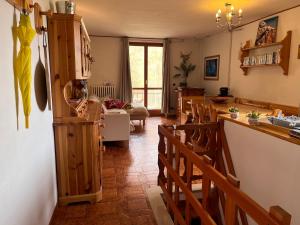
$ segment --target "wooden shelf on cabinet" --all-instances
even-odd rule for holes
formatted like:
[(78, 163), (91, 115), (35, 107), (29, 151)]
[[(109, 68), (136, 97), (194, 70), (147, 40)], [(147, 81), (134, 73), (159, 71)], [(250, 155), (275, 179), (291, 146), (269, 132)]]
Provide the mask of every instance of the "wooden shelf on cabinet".
[[(240, 68), (244, 71), (244, 75), (247, 75), (248, 71), (249, 68), (260, 67), (276, 66), (280, 66), (283, 70), (284, 71), (283, 75), (288, 75), (289, 69), (290, 52), (292, 31), (288, 31), (285, 37), (282, 41), (274, 43), (262, 45), (263, 46), (255, 46), (251, 47), (245, 46), (241, 49), (241, 64)], [(275, 46), (281, 46), (280, 51), (280, 63), (272, 64), (265, 64), (247, 65), (243, 65), (244, 59), (246, 57), (248, 57), (251, 51), (259, 49), (263, 49), (268, 48)]]

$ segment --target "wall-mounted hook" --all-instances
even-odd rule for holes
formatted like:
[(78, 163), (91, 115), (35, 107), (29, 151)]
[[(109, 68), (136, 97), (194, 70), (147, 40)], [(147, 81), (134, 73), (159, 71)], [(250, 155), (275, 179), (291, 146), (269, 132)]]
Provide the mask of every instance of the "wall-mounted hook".
[(46, 16), (50, 16), (52, 15), (52, 11), (50, 10), (46, 11), (42, 11), (40, 5), (37, 3), (35, 3), (32, 5), (29, 6), (34, 9), (34, 15), (35, 27), (36, 31), (38, 34), (42, 34), (42, 32), (47, 30), (43, 25), (43, 20), (42, 16), (44, 15)]

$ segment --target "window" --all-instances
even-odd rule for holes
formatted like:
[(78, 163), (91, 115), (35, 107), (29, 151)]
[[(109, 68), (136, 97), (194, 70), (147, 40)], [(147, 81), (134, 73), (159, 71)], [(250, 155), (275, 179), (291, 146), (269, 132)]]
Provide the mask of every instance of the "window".
[(163, 44), (143, 43), (130, 43), (129, 51), (130, 57), (131, 77), (132, 81), (133, 95), (133, 103), (143, 105), (147, 107), (151, 114), (151, 111), (160, 111), (161, 107), (162, 93), (162, 86), (163, 54)]

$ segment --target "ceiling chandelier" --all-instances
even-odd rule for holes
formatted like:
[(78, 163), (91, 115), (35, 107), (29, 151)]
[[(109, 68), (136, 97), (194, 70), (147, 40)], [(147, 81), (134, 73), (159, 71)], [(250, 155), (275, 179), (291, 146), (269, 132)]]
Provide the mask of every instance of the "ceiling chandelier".
[(237, 14), (236, 12), (233, 5), (230, 3), (225, 3), (225, 9), (226, 7), (225, 16), (226, 22), (221, 23), (223, 22), (221, 21), (222, 17), (222, 13), (221, 9), (218, 10), (216, 14), (216, 19), (217, 27), (220, 28), (226, 28), (226, 26), (228, 30), (231, 31), (241, 23), (242, 17), (242, 9), (239, 9)]

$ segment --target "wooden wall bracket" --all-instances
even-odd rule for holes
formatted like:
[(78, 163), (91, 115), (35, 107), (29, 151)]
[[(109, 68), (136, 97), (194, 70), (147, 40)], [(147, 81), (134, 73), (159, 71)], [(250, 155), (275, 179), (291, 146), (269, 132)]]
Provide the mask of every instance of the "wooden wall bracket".
[(33, 3), (32, 0), (5, 0), (21, 12), (24, 11), (27, 13), (31, 13), (32, 11), (32, 10), (30, 6)]
[(32, 5), (30, 5), (30, 8), (33, 8), (34, 12), (34, 16), (35, 26), (36, 31), (38, 34), (42, 34), (43, 31), (47, 31), (47, 29), (44, 25), (43, 27), (43, 20), (42, 16), (50, 16), (54, 13), (50, 10), (46, 11), (42, 11), (41, 8), (41, 7), (37, 2)]
[(21, 12), (30, 13), (34, 12), (34, 19), (36, 32), (41, 35), (43, 31), (47, 31), (46, 27), (44, 26), (43, 25), (43, 20), (42, 16), (50, 16), (52, 15), (52, 11), (50, 10), (46, 11), (42, 11), (41, 8), (41, 7), (37, 2), (35, 3), (34, 4), (32, 0), (5, 0)]

